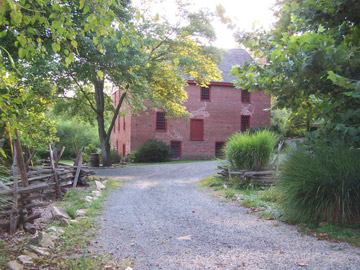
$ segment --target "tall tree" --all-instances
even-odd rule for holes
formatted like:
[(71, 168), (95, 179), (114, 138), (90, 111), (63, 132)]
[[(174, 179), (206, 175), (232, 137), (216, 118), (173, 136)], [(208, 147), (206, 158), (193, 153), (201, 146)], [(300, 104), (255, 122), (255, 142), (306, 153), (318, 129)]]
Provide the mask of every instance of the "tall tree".
[(239, 86), (254, 90), (262, 89), (277, 97), (277, 106), (291, 108), (296, 111), (303, 110), (311, 114), (311, 118), (325, 118), (328, 127), (339, 132), (346, 136), (355, 137), (360, 137), (360, 128), (358, 124), (360, 120), (360, 34), (359, 21), (360, 4), (357, 0), (287, 0), (280, 2), (279, 11), (280, 19), (275, 29), (269, 32), (262, 31), (243, 33), (238, 34), (238, 40), (254, 52), (255, 61), (233, 69), (232, 74), (239, 77)]
[[(0, 2), (0, 124), (1, 128), (17, 128), (23, 131), (30, 141), (38, 140), (54, 134), (53, 124), (45, 119), (44, 112), (51, 103), (53, 95), (56, 89), (56, 84), (51, 79), (61, 75), (54, 73), (56, 64), (61, 64), (66, 66), (75, 61), (75, 54), (78, 50), (77, 35), (84, 35), (85, 31), (91, 31), (96, 38), (114, 36), (111, 25), (122, 23), (117, 20), (120, 16), (115, 16), (115, 12), (120, 13), (127, 1), (113, 0), (70, 1), (64, 0), (53, 1), (49, 0), (39, 0), (35, 1), (23, 0), (18, 1), (10, 0), (5, 0)], [(71, 11), (76, 7), (76, 14)], [(96, 46), (96, 39), (91, 42)], [(124, 38), (128, 32), (124, 30)]]
[[(217, 67), (218, 54), (216, 50), (201, 45), (200, 39), (214, 39), (214, 32), (210, 26), (210, 19), (207, 13), (201, 12), (196, 14), (183, 11), (183, 17), (182, 26), (170, 24), (167, 20), (158, 21), (137, 17), (137, 24), (133, 25), (134, 20), (132, 16), (137, 15), (128, 10), (129, 17), (123, 20), (120, 25), (114, 25), (112, 30), (116, 34), (111, 37), (96, 38), (91, 31), (77, 37), (78, 49), (73, 62), (62, 72), (66, 81), (62, 80), (64, 90), (72, 87), (75, 95), (69, 98), (64, 95), (64, 103), (58, 104), (58, 108), (64, 108), (74, 114), (79, 114), (84, 118), (90, 120), (96, 118), (102, 153), (103, 166), (111, 166), (110, 147), (110, 136), (117, 116), (125, 100), (133, 111), (145, 109), (145, 100), (148, 106), (158, 107), (176, 116), (187, 115), (185, 107), (181, 105), (187, 97), (184, 88), (186, 81), (183, 75), (194, 78), (199, 84), (205, 84), (212, 79), (216, 80), (220, 78), (220, 73)], [(112, 108), (112, 100), (105, 87), (106, 82), (117, 87), (121, 92), (116, 108)], [(123, 29), (129, 29), (135, 38), (124, 38)], [(106, 114), (109, 118), (110, 124), (106, 126)], [(88, 114), (89, 108), (92, 110), (92, 114)], [(83, 106), (89, 106), (82, 110)]]

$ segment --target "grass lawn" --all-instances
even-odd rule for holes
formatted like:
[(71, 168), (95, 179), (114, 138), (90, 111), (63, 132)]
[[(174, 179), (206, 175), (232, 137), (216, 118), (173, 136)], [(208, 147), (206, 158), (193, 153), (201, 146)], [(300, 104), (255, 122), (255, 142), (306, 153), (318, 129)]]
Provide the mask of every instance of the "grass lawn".
[(69, 159), (60, 159), (59, 163), (69, 165), (73, 165), (74, 163), (75, 162)]
[[(257, 214), (260, 218), (269, 219), (277, 219), (282, 221), (281, 214), (281, 208), (278, 202), (278, 194), (276, 188), (276, 186), (264, 187), (255, 186), (250, 184), (244, 184), (239, 180), (233, 179), (231, 182), (222, 180), (220, 177), (213, 175), (198, 182), (198, 186), (205, 187), (214, 190), (214, 195), (219, 197), (224, 201), (239, 201), (244, 206), (249, 208), (249, 210)], [(316, 237), (321, 240), (326, 240), (336, 242), (346, 242), (356, 246), (360, 247), (360, 226), (356, 225), (344, 227), (340, 225), (324, 223), (318, 224), (296, 224), (299, 232)]]
[(175, 161), (159, 162), (137, 163), (128, 163), (127, 166), (137, 166), (150, 165), (154, 165), (171, 164), (178, 164), (187, 163), (200, 162), (204, 162), (215, 161), (213, 160), (177, 160)]

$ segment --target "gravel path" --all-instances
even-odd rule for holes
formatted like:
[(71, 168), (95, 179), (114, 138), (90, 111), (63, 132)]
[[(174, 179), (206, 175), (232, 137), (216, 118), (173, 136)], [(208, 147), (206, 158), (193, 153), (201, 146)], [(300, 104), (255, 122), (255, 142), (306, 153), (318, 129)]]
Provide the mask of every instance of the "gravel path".
[(201, 162), (196, 163), (141, 166), (116, 169), (99, 170), (98, 175), (114, 176), (122, 180), (131, 180), (122, 188), (110, 194), (106, 204), (106, 209), (100, 220), (101, 228), (96, 247), (102, 252), (111, 252), (121, 258), (129, 257), (134, 259), (135, 264), (134, 268), (143, 270), (160, 269), (170, 270), (175, 269), (224, 269), (228, 270), (239, 269), (275, 269), (360, 269), (360, 249), (344, 244), (330, 243), (297, 233), (295, 227), (273, 221), (261, 220), (252, 214), (246, 214), (247, 209), (231, 203), (222, 203), (194, 185), (199, 180), (216, 172), (216, 162)]

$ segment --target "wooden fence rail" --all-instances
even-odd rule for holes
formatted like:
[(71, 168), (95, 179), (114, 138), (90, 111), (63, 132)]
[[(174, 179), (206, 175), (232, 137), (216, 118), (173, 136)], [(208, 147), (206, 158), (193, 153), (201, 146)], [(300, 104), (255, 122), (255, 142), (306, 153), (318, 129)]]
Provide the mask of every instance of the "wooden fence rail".
[(235, 176), (239, 177), (240, 179), (258, 183), (262, 185), (270, 185), (275, 183), (279, 180), (277, 172), (272, 170), (262, 171), (250, 171), (246, 170), (236, 171), (232, 171), (228, 168), (219, 166), (218, 168), (222, 170), (221, 171), (217, 173), (225, 180), (230, 179), (230, 180)]
[(0, 189), (0, 227), (9, 229), (10, 233), (14, 233), (18, 227), (23, 227), (27, 223), (32, 222), (41, 216), (40, 213), (34, 213), (34, 208), (46, 205), (48, 202), (43, 199), (61, 199), (66, 189), (74, 186), (86, 184), (89, 180), (87, 177), (96, 173), (85, 166), (82, 166), (81, 150), (80, 150), (73, 166), (67, 165), (59, 165), (59, 161), (65, 148), (63, 148), (58, 156), (54, 145), (49, 144), (50, 158), (50, 164), (44, 166), (38, 167), (31, 166), (31, 161), (37, 151), (30, 152), (30, 148), (27, 151), (29, 157), (25, 163), (19, 137), (17, 131), (15, 131), (16, 137), (14, 150), (14, 160), (12, 168), (12, 176), (5, 182), (1, 182)]

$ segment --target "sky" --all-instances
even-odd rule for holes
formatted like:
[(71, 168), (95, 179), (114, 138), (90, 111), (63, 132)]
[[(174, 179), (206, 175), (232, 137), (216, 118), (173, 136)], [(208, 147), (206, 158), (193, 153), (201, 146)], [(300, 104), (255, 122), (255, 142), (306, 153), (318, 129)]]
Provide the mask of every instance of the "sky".
[[(226, 9), (226, 16), (231, 18), (241, 30), (251, 30), (255, 21), (257, 25), (261, 25), (267, 29), (269, 29), (274, 21), (273, 12), (269, 9), (275, 2), (275, 0), (193, 0), (193, 3), (196, 9), (200, 9), (207, 8), (211, 11), (215, 11), (216, 5), (220, 4)], [(216, 31), (217, 39), (212, 45), (217, 47), (226, 49), (235, 48), (238, 46), (233, 37), (233, 31), (228, 28), (218, 20), (214, 20), (213, 25)], [(160, 14), (166, 14), (170, 17), (175, 13), (176, 9), (175, 4), (175, 0), (163, 0), (161, 4), (154, 9)], [(134, 0), (133, 2), (135, 6), (140, 6), (140, 0)]]

